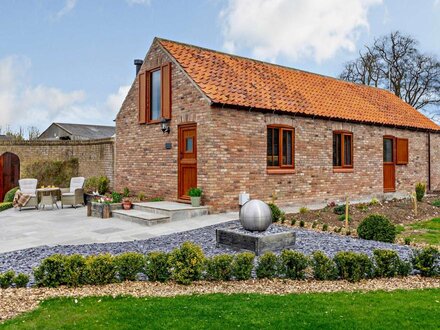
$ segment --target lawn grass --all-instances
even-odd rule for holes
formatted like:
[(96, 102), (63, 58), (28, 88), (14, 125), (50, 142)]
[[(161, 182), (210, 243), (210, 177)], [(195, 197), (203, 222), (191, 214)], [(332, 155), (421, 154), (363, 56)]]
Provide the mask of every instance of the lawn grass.
[(412, 241), (431, 244), (432, 245), (440, 245), (440, 218), (435, 218), (430, 220), (416, 223), (410, 225), (409, 227), (414, 230), (421, 231), (412, 233), (407, 237), (410, 237)]
[(220, 294), (180, 296), (170, 298), (94, 297), (78, 299), (76, 303), (74, 298), (58, 298), (45, 301), (34, 311), (0, 325), (0, 329), (219, 329), (239, 328), (244, 329), (409, 329), (438, 329), (440, 317), (440, 289), (385, 292), (380, 291), (364, 293), (325, 293), (278, 295), (236, 294), (228, 295)]

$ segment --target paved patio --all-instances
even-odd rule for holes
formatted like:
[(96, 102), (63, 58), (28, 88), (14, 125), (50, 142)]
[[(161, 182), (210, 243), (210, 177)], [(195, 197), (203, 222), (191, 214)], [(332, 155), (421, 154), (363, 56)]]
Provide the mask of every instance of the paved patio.
[(51, 246), (58, 245), (73, 245), (95, 243), (118, 242), (140, 240), (204, 227), (238, 219), (238, 213), (235, 212), (203, 216), (156, 225), (150, 227), (116, 218), (104, 219), (86, 217), (86, 207), (80, 207), (76, 209), (72, 208), (49, 210), (23, 209), (21, 212), (15, 209), (10, 209), (0, 213), (0, 253), (45, 245)]

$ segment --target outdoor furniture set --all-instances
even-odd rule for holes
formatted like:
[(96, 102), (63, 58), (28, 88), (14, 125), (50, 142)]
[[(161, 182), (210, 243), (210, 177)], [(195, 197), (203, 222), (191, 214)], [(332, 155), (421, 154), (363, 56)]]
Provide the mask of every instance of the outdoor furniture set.
[(38, 180), (29, 178), (19, 180), (19, 188), (14, 199), (15, 202), (20, 211), (24, 207), (34, 207), (38, 209), (45, 209), (45, 207), (50, 205), (53, 209), (58, 207), (57, 201), (60, 199), (62, 208), (66, 205), (72, 205), (72, 207), (76, 207), (78, 205), (84, 205), (84, 189), (83, 189), (85, 178), (83, 177), (73, 177), (71, 179), (69, 188), (45, 187), (37, 188)]

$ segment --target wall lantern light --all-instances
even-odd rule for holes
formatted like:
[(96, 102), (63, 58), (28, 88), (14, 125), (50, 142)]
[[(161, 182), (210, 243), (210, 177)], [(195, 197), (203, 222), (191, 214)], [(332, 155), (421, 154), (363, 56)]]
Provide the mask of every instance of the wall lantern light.
[(161, 129), (164, 134), (167, 133), (169, 134), (170, 132), (170, 127), (169, 125), (170, 119), (168, 119), (162, 118), (160, 122), (161, 122)]

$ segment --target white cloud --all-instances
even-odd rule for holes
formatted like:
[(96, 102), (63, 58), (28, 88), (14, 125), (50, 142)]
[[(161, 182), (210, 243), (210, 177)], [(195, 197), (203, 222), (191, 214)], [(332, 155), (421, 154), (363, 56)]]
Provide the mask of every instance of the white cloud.
[(232, 52), (242, 49), (250, 49), (257, 58), (273, 61), (279, 56), (285, 56), (295, 59), (312, 57), (318, 62), (333, 57), (337, 51), (343, 49), (351, 51), (355, 51), (355, 43), (361, 30), (369, 27), (367, 16), (369, 8), (374, 5), (381, 4), (383, 0), (228, 0), (227, 7), (219, 14), (223, 26), (224, 44), (225, 49)]
[(31, 61), (24, 57), (11, 56), (0, 59), (0, 128), (9, 126), (16, 130), (19, 126), (24, 127), (35, 126), (42, 130), (46, 128), (51, 122), (65, 122), (99, 124), (106, 124), (111, 125), (130, 86), (121, 86), (117, 92), (109, 95), (105, 101), (100, 104), (88, 104), (86, 94), (83, 90), (65, 91), (58, 88), (42, 85), (33, 85), (29, 78), (31, 74)]
[(58, 19), (67, 14), (75, 8), (77, 1), (78, 0), (66, 0), (64, 7), (55, 14), (55, 17)]
[(149, 5), (151, 4), (151, 0), (126, 0), (126, 2), (130, 5)]

